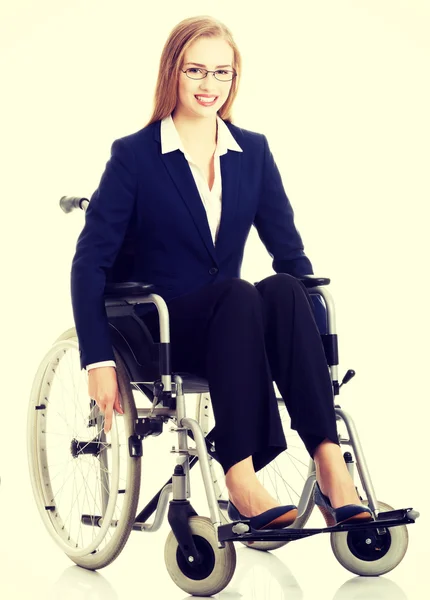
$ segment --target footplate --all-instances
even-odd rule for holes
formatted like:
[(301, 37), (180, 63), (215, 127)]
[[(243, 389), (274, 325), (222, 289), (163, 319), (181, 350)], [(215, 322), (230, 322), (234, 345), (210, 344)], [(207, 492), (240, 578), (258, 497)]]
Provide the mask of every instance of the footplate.
[(411, 508), (399, 509), (387, 512), (381, 512), (375, 520), (358, 523), (345, 523), (330, 527), (320, 528), (305, 528), (301, 529), (287, 528), (275, 530), (256, 530), (251, 527), (249, 518), (223, 525), (218, 527), (218, 538), (220, 542), (233, 541), (290, 541), (322, 533), (344, 532), (352, 530), (365, 529), (381, 529), (414, 523), (419, 516), (419, 512)]

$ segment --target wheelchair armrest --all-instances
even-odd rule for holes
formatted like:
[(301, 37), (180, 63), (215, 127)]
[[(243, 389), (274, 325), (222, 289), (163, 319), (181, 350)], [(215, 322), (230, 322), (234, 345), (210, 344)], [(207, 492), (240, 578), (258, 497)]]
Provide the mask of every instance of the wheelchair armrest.
[(152, 293), (154, 289), (154, 285), (149, 283), (139, 282), (121, 282), (117, 283), (107, 283), (105, 287), (104, 294), (105, 298), (118, 298), (126, 296), (139, 296), (148, 295)]
[[(306, 288), (311, 288), (316, 286), (320, 286), (327, 285), (331, 282), (329, 278), (318, 277), (310, 274), (311, 275), (303, 275), (299, 277), (295, 278), (299, 280), (305, 285)], [(258, 285), (256, 284), (260, 282), (255, 282), (254, 285)]]
[(303, 275), (296, 278), (298, 279), (304, 284), (306, 288), (311, 288), (316, 286), (320, 286), (327, 285), (330, 283), (330, 279), (328, 278), (319, 277), (311, 274), (309, 275)]

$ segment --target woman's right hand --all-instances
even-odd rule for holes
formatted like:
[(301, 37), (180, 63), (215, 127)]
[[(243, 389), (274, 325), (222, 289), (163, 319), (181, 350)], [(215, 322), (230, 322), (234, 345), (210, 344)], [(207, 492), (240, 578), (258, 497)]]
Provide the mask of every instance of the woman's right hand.
[(113, 410), (115, 410), (120, 414), (124, 414), (121, 403), (121, 399), (118, 386), (116, 368), (111, 366), (104, 366), (90, 369), (88, 375), (88, 391), (90, 398), (94, 399), (101, 412), (105, 418), (104, 429), (105, 433), (109, 432), (112, 426)]

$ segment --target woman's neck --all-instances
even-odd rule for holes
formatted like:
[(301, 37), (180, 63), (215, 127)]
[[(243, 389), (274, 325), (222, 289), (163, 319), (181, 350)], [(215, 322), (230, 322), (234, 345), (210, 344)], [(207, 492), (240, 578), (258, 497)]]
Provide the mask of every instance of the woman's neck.
[(172, 118), (176, 128), (184, 144), (192, 145), (196, 145), (200, 144), (209, 146), (217, 142), (217, 121), (216, 117), (213, 119), (205, 117), (200, 118), (190, 117), (178, 114), (172, 113)]

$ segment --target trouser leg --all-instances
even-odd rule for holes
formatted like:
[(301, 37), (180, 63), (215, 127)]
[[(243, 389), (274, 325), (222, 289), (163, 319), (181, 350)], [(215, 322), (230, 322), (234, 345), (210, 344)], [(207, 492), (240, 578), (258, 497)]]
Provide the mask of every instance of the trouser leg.
[[(218, 456), (225, 472), (234, 464), (251, 455), (256, 472), (264, 467), (287, 447), (281, 422), (265, 345), (265, 336), (261, 296), (253, 285), (241, 279), (229, 279), (168, 302), (171, 329), (172, 367), (174, 371), (187, 371), (204, 377), (208, 380), (216, 424), (213, 436)], [(142, 317), (157, 341), (158, 319), (148, 316)]]
[(323, 439), (327, 438), (338, 444), (332, 387), (321, 337), (314, 318), (311, 298), (303, 284), (295, 278), (286, 274), (277, 274), (263, 280), (255, 286), (263, 298), (266, 350), (273, 377), (284, 400), (291, 419), (291, 427), (298, 432), (311, 456)]

